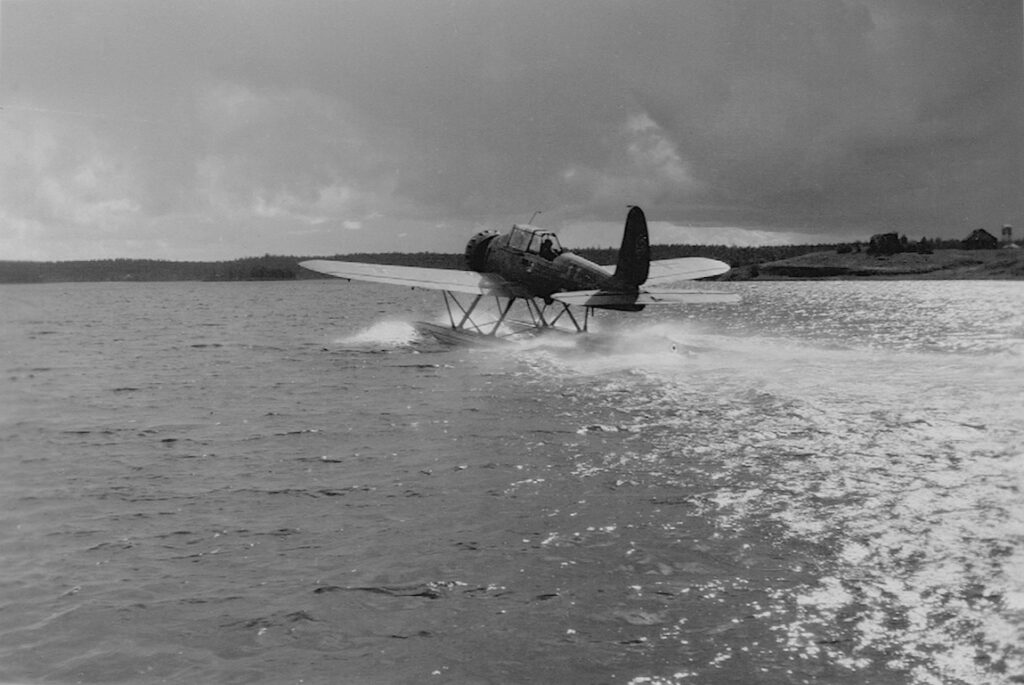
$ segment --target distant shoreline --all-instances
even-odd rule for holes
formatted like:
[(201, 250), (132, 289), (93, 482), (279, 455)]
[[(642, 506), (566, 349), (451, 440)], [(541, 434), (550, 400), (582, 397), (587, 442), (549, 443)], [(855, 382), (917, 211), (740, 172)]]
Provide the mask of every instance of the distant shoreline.
[(762, 264), (739, 267), (722, 276), (722, 280), (996, 280), (1024, 280), (1024, 248), (970, 250), (960, 249), (945, 249), (927, 253), (900, 253), (889, 255), (870, 255), (865, 252), (840, 254), (835, 251), (810, 253), (787, 259)]
[[(908, 252), (889, 255), (870, 255), (862, 251), (842, 251), (838, 245), (810, 245), (751, 247), (667, 245), (651, 247), (655, 259), (696, 256), (719, 259), (734, 266), (732, 270), (714, 280), (737, 281), (807, 280), (1024, 280), (1024, 249), (991, 249), (985, 250), (937, 249), (929, 253)], [(184, 262), (138, 259), (118, 259), (45, 262), (0, 261), (0, 283), (14, 284), (80, 282), (242, 281), (299, 280), (326, 278), (297, 266), (305, 257), (264, 255), (266, 256), (215, 262)], [(454, 269), (465, 268), (462, 254), (440, 253), (363, 253), (328, 257), (342, 260)], [(615, 249), (577, 249), (581, 255), (598, 263), (611, 264), (615, 262)]]

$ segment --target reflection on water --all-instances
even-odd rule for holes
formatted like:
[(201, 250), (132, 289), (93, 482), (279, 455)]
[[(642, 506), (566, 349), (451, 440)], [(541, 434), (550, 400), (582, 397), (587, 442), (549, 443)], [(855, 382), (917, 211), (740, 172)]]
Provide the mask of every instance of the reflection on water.
[(791, 348), (760, 353), (745, 342), (702, 340), (718, 351), (689, 359), (673, 372), (664, 366), (643, 375), (643, 393), (623, 393), (616, 379), (605, 393), (614, 397), (618, 418), (613, 430), (645, 434), (654, 447), (633, 455), (612, 454), (581, 462), (576, 474), (585, 477), (629, 474), (686, 487), (699, 471), (710, 490), (687, 497), (691, 509), (714, 521), (722, 534), (744, 539), (771, 521), (774, 535), (793, 545), (822, 545), (829, 552), (814, 560), (817, 576), (812, 583), (787, 584), (748, 604), (752, 616), (787, 618), (777, 626), (781, 641), (759, 649), (766, 660), (782, 651), (844, 665), (854, 671), (880, 662), (890, 669), (909, 672), (912, 682), (1000, 682), (992, 673), (1020, 673), (1020, 624), (1024, 616), (1021, 545), (1024, 525), (1020, 487), (1022, 483), (1020, 361), (1016, 357), (936, 358), (933, 354)]
[(103, 284), (5, 287), (0, 324), (5, 402), (2, 413), (4, 612), (0, 621), (0, 679), (102, 682), (302, 680), (309, 682), (522, 682), (1011, 683), (1024, 678), (1024, 475), (1022, 286), (1015, 283), (811, 283), (729, 284), (744, 295), (744, 304), (600, 315), (592, 341), (533, 341), (498, 349), (449, 349), (417, 336), (410, 322), (441, 308), (432, 294), (334, 282), (279, 284)]

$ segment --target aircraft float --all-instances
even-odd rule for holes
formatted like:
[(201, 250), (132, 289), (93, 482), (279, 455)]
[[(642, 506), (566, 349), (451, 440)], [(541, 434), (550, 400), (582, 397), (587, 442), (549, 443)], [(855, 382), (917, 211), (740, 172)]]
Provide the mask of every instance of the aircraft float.
[[(509, 232), (483, 231), (470, 238), (465, 253), (467, 270), (400, 266), (329, 260), (307, 260), (299, 264), (307, 269), (339, 278), (442, 291), (450, 325), (417, 322), (416, 327), (444, 342), (453, 343), (501, 339), (508, 336), (555, 330), (574, 333), (586, 333), (595, 308), (635, 312), (649, 305), (680, 303), (738, 303), (739, 295), (714, 291), (662, 289), (659, 284), (710, 277), (730, 271), (729, 264), (700, 256), (651, 261), (646, 217), (640, 207), (630, 207), (615, 267), (598, 265), (562, 247), (553, 231), (526, 224), (515, 224)], [(498, 313), (486, 322), (473, 319), (479, 304), (486, 297), (495, 297)], [(509, 319), (514, 302), (524, 301), (530, 321)], [(583, 317), (573, 313), (572, 306), (583, 307)]]

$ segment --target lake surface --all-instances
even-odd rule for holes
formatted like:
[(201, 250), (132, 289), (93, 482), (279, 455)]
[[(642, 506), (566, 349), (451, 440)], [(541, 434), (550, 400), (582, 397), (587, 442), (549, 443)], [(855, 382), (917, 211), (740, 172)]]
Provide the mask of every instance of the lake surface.
[(27, 683), (868, 683), (1024, 683), (1024, 282), (827, 282), (711, 284), (743, 294), (743, 303), (598, 315), (599, 347), (569, 339), (482, 349), (448, 348), (418, 337), (409, 322), (444, 311), (438, 294), (337, 281), (281, 283), (56, 284), (0, 287), (0, 608), (0, 681)]

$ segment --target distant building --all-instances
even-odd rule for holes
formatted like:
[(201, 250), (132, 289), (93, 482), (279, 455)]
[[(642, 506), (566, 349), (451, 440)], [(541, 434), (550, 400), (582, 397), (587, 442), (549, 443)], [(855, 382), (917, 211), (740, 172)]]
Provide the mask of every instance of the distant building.
[(1018, 246), (1013, 243), (1012, 232), (1012, 227), (1009, 225), (1004, 225), (1002, 229), (1002, 246), (1005, 248), (1014, 248)]
[(901, 236), (894, 232), (892, 233), (876, 234), (871, 237), (866, 251), (870, 255), (889, 255), (899, 253), (906, 250), (907, 240), (905, 236)]
[(995, 249), (999, 247), (999, 242), (997, 238), (985, 230), (979, 228), (972, 232), (962, 243), (963, 249), (973, 250), (982, 249)]

